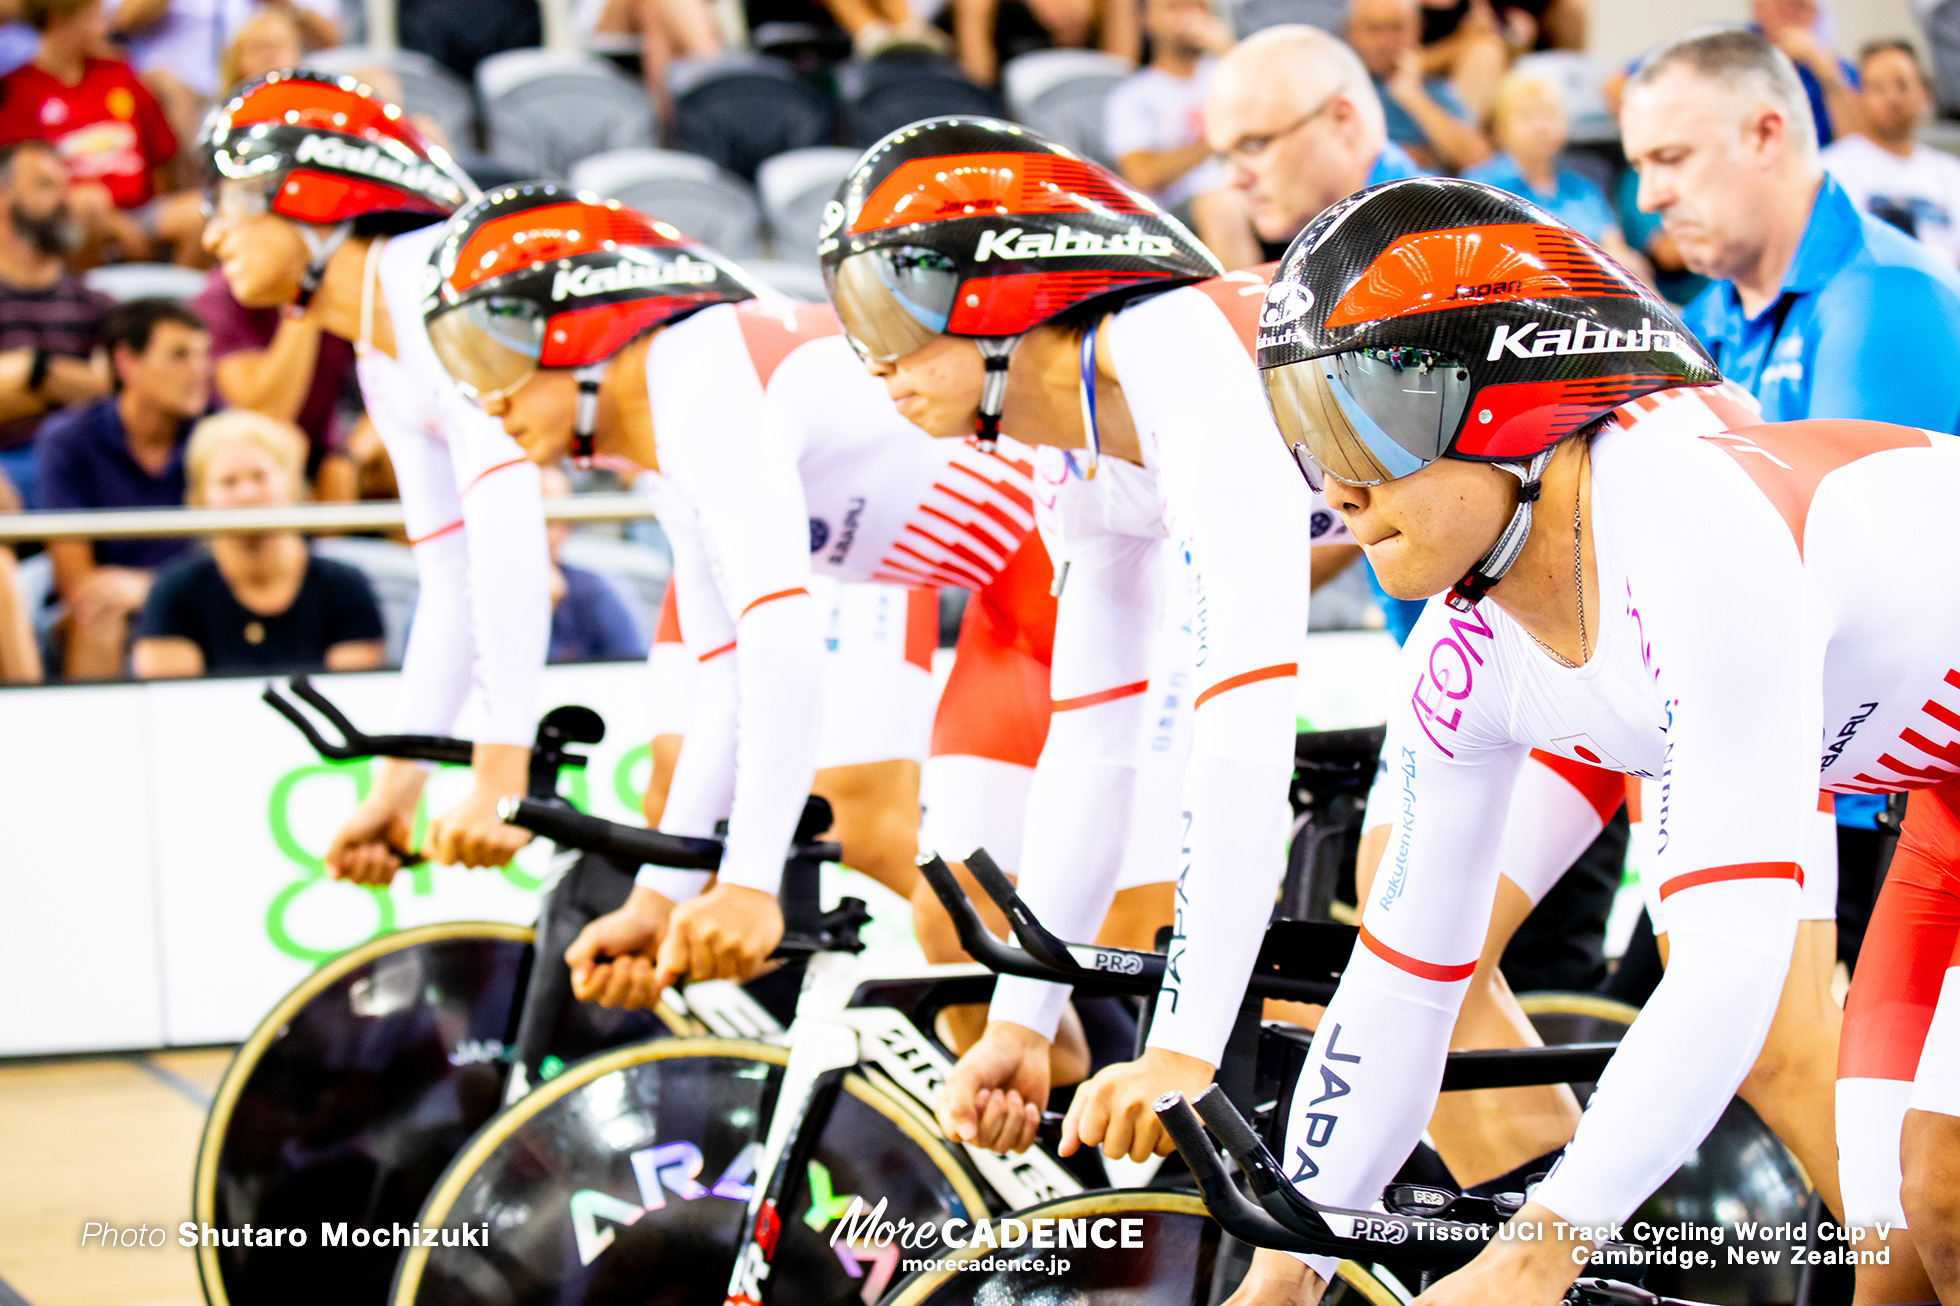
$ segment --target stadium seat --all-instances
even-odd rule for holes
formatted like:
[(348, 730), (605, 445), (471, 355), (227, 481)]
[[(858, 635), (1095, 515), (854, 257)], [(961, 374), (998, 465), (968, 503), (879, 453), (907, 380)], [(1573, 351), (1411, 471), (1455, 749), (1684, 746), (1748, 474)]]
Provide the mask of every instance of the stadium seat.
[(483, 103), (488, 151), (492, 159), (535, 176), (563, 178), (579, 160), (602, 152), (654, 145), (657, 133), (654, 109), (643, 87), (600, 57), (540, 49), (511, 50), (486, 58), (476, 70), (477, 87)]
[(835, 109), (827, 96), (797, 74), (787, 62), (759, 54), (739, 52), (708, 58), (677, 61), (669, 70), (668, 87), (675, 103), (674, 144), (680, 149), (703, 156), (744, 179), (753, 180), (760, 164), (773, 155), (831, 142), (835, 131)]
[(889, 133), (924, 118), (946, 114), (1000, 115), (1004, 109), (995, 94), (970, 82), (951, 60), (939, 57), (918, 58), (892, 55), (843, 65), (837, 71), (838, 88), (844, 103), (849, 143), (861, 149), (870, 146)]
[(814, 262), (790, 261), (775, 259), (744, 259), (741, 266), (757, 281), (794, 301), (813, 304), (826, 302), (827, 296), (821, 273)]
[(436, 125), (452, 152), (467, 153), (476, 149), (476, 102), (470, 85), (450, 69), (426, 55), (410, 50), (352, 46), (342, 46), (314, 52), (306, 57), (306, 65), (318, 71), (359, 76), (372, 76), (372, 70), (386, 70), (397, 86), (375, 88), (391, 98), (398, 91), (401, 105), (413, 116), (425, 117)]
[(1960, 0), (1920, 0), (1915, 6), (1929, 44), (1933, 88), (1939, 111), (1950, 116), (1960, 112)]
[(383, 619), (386, 650), (384, 659), (389, 666), (400, 666), (419, 590), (418, 573), (412, 550), (406, 545), (383, 539), (349, 536), (314, 539), (311, 548), (318, 555), (361, 570), (372, 588)]
[(84, 284), (89, 288), (119, 301), (156, 297), (184, 301), (194, 298), (204, 287), (208, 273), (168, 263), (122, 263), (105, 265), (86, 271), (83, 275)]
[(609, 152), (580, 161), (571, 171), (570, 181), (575, 187), (618, 200), (670, 224), (726, 256), (739, 260), (756, 257), (763, 252), (761, 214), (755, 195), (746, 183), (704, 158), (674, 150), (630, 149)]
[(1133, 71), (1133, 65), (1123, 57), (1099, 51), (1056, 49), (1030, 52), (1009, 60), (1001, 72), (1009, 116), (1086, 157), (1109, 164), (1104, 139), (1104, 104), (1113, 88)]
[(826, 206), (861, 152), (839, 147), (814, 147), (778, 155), (764, 162), (755, 179), (770, 229), (776, 258), (815, 265), (816, 261), (816, 235)]
[(1230, 20), (1237, 37), (1241, 39), (1267, 27), (1285, 24), (1306, 24), (1339, 34), (1346, 24), (1347, 0), (1237, 0), (1230, 8)]

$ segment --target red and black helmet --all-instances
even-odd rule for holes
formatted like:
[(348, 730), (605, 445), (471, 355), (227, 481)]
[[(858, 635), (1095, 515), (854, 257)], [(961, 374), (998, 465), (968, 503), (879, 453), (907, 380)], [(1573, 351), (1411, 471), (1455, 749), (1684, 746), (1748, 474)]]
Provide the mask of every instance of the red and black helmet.
[(1493, 462), (1517, 473), (1522, 483), (1519, 512), (1492, 552), (1458, 587), (1451, 601), (1472, 604), (1501, 576), (1523, 544), (1542, 469), (1556, 443), (1642, 395), (1673, 387), (1717, 384), (1719, 369), (1670, 306), (1584, 237), (1525, 199), (1479, 183), (1447, 178), (1413, 178), (1370, 187), (1330, 207), (1296, 238), (1272, 279), (1258, 332), (1258, 360), (1277, 422), (1310, 482), (1318, 489), (1322, 472), (1353, 485), (1381, 484), (1446, 457)]
[(916, 350), (941, 333), (977, 338), (988, 361), (989, 386), (982, 404), (981, 435), (992, 437), (1013, 339), (1039, 324), (1085, 305), (1174, 287), (1221, 274), (1217, 261), (1183, 225), (1114, 174), (1021, 126), (988, 118), (951, 116), (924, 120), (890, 134), (867, 151), (841, 184), (822, 221), (818, 251), (826, 286), (854, 347), (866, 358), (889, 361)]
[(588, 457), (600, 367), (638, 334), (716, 304), (754, 299), (759, 292), (744, 272), (667, 224), (616, 202), (541, 181), (507, 186), (485, 195), (453, 216), (431, 260), (430, 288), (422, 310), (435, 351), (459, 387), (479, 401), (513, 391), (540, 368), (577, 369), (582, 389), (577, 454)]
[(397, 230), (445, 218), (477, 195), (476, 189), (443, 149), (427, 138), (397, 105), (384, 101), (352, 77), (290, 69), (272, 72), (248, 84), (209, 116), (200, 139), (210, 186), (244, 183), (243, 192), (261, 191), (264, 208), (298, 222), (327, 226), (360, 219), (397, 218)]

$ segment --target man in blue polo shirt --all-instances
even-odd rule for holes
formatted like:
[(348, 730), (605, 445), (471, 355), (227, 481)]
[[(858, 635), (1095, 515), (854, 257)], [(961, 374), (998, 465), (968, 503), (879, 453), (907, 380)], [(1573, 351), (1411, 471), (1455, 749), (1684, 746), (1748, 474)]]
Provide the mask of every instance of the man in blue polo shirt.
[[(173, 300), (143, 299), (118, 306), (104, 322), (101, 341), (110, 361), (116, 392), (86, 407), (69, 410), (47, 421), (37, 437), (40, 507), (47, 509), (181, 507), (186, 494), (182, 451), (192, 421), (210, 406), (209, 334), (195, 313)], [(49, 542), (56, 590), (67, 609), (63, 632), (65, 673), (71, 678), (109, 678), (122, 673), (131, 616), (143, 606), (154, 569), (190, 547), (181, 539), (63, 540)]]

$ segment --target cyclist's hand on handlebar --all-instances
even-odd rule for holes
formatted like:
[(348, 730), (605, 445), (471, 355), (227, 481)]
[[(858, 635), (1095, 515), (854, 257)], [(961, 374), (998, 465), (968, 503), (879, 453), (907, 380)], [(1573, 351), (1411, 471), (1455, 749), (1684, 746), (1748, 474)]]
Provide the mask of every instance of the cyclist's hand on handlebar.
[(1529, 1201), (1512, 1217), (1511, 1226), (1538, 1226), (1531, 1238), (1493, 1239), (1470, 1263), (1440, 1280), (1416, 1299), (1415, 1306), (1558, 1306), (1568, 1289), (1584, 1270), (1584, 1255), (1590, 1253), (1592, 1244), (1577, 1240), (1569, 1226), (1561, 1234), (1558, 1216), (1542, 1205)]
[(935, 1110), (941, 1130), (948, 1138), (1001, 1152), (1025, 1152), (1034, 1142), (1050, 1087), (1050, 1041), (1022, 1025), (1004, 1021), (991, 1021), (981, 1039), (959, 1059), (935, 1100)]
[(387, 886), (402, 864), (401, 852), (407, 849), (412, 835), (412, 821), (423, 783), (424, 773), (413, 763), (389, 759), (376, 769), (366, 797), (333, 837), (323, 862), (330, 877), (362, 885)]
[(503, 822), (497, 812), (498, 803), (505, 797), (523, 797), (526, 792), (531, 749), (521, 745), (477, 744), (472, 755), (473, 792), (429, 825), (424, 850), (432, 862), (470, 867), (498, 867), (507, 864), (532, 837), (530, 831)]
[(1162, 1048), (1150, 1047), (1139, 1060), (1109, 1066), (1078, 1089), (1065, 1119), (1058, 1153), (1069, 1156), (1080, 1146), (1100, 1147), (1106, 1157), (1126, 1157), (1139, 1162), (1153, 1154), (1168, 1155), (1175, 1147), (1151, 1107), (1159, 1096), (1175, 1088), (1190, 1100), (1212, 1082), (1214, 1068), (1204, 1061)]
[(625, 905), (588, 923), (565, 953), (575, 998), (608, 1007), (653, 1008), (657, 1003), (661, 987), (654, 983), (654, 961), (667, 930), (675, 904), (656, 891), (635, 885)]
[(1317, 1306), (1325, 1292), (1326, 1283), (1300, 1260), (1288, 1253), (1260, 1247), (1254, 1251), (1251, 1265), (1240, 1285), (1220, 1306)]
[(773, 894), (738, 885), (720, 884), (674, 909), (666, 937), (659, 949), (654, 980), (661, 989), (687, 978), (694, 981), (713, 979), (746, 980), (760, 973), (784, 934), (785, 927), (780, 908)]

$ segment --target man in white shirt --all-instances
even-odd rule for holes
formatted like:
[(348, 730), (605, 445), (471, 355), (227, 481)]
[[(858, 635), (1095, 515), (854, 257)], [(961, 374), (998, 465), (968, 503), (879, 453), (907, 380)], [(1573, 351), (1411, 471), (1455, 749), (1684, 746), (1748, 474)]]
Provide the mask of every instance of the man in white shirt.
[(1860, 208), (1894, 224), (1953, 260), (1960, 257), (1960, 159), (1915, 141), (1915, 129), (1930, 110), (1930, 91), (1912, 45), (1904, 40), (1884, 40), (1867, 45), (1860, 54), (1859, 71), (1863, 131), (1841, 137), (1823, 152), (1822, 161)]
[(1205, 140), (1202, 109), (1217, 56), (1232, 46), (1232, 33), (1206, 0), (1146, 0), (1142, 21), (1151, 46), (1151, 61), (1116, 86), (1105, 103), (1105, 145), (1122, 177), (1193, 226), (1202, 240), (1215, 220), (1209, 210), (1214, 199), (1226, 197), (1227, 183)]

